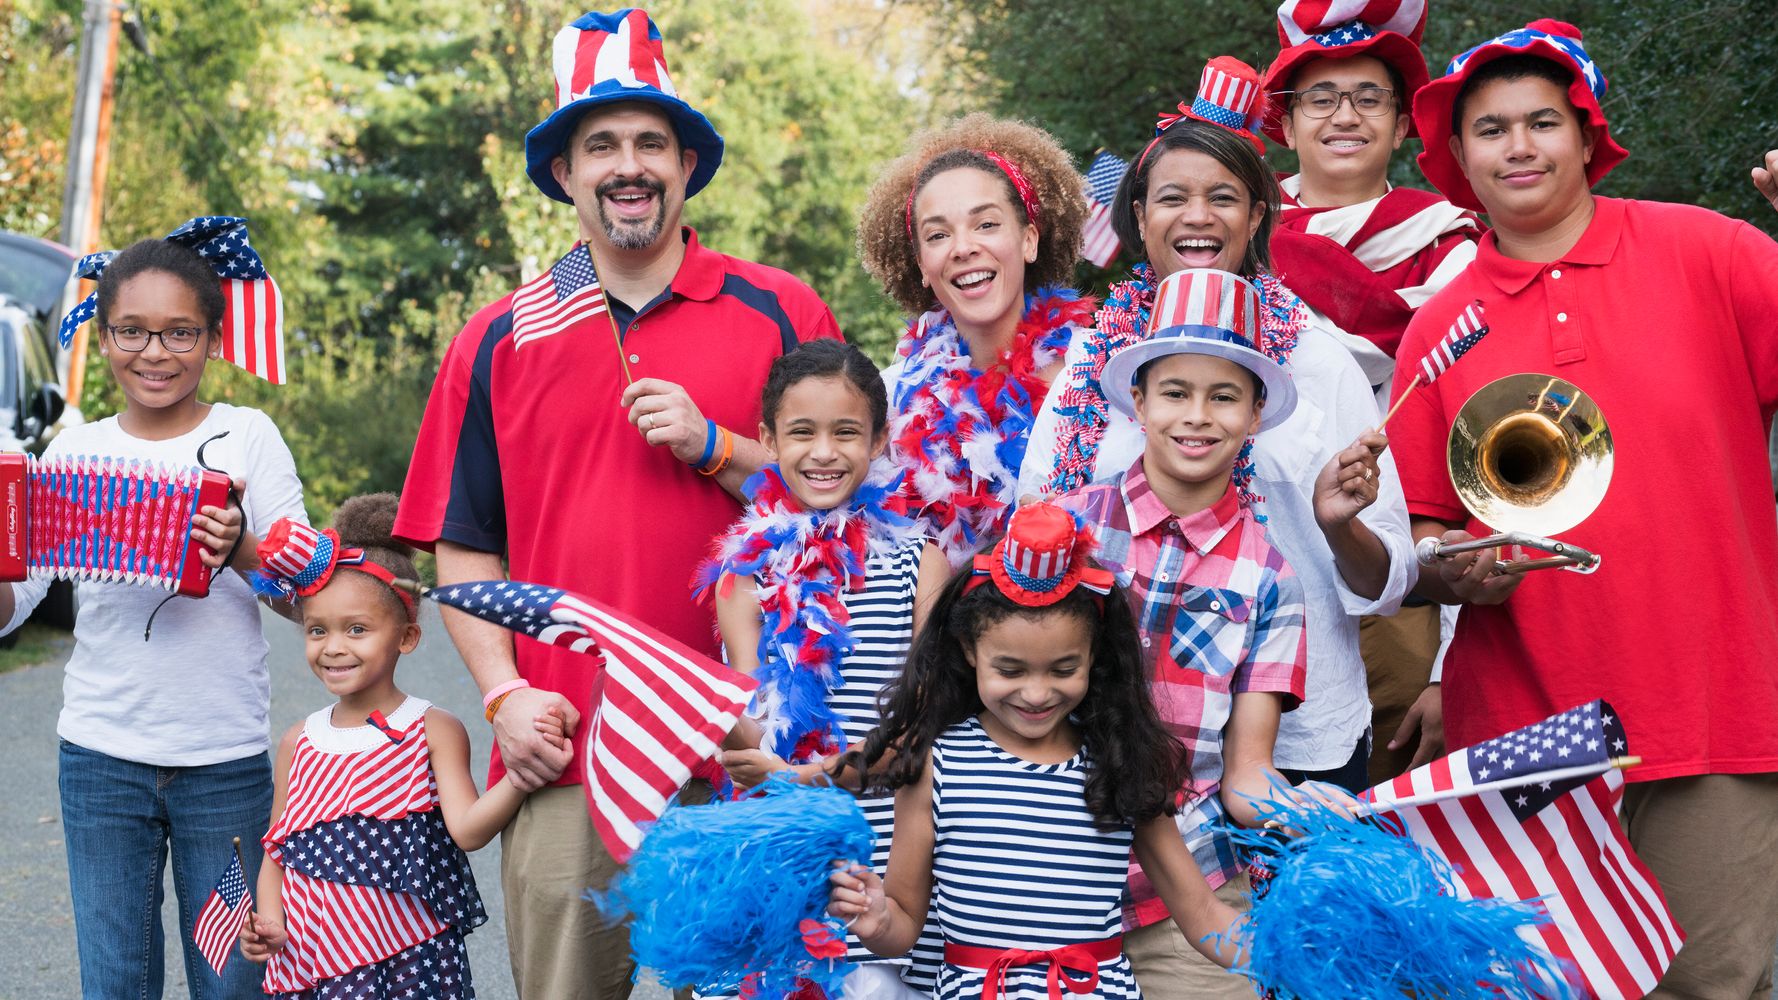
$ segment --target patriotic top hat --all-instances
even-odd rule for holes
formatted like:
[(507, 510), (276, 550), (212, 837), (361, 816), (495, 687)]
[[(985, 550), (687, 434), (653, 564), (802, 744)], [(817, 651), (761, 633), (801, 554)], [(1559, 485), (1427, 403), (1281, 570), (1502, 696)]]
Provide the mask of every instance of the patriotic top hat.
[(1281, 144), (1285, 141), (1281, 123), (1288, 112), (1289, 90), (1296, 72), (1309, 62), (1319, 58), (1340, 59), (1368, 55), (1381, 61), (1401, 75), (1404, 93), (1398, 95), (1404, 110), (1411, 109), (1414, 94), (1430, 80), (1421, 44), (1427, 18), (1426, 0), (1283, 0), (1277, 11), (1281, 51), (1265, 74), (1263, 85), (1267, 95), (1265, 134)]
[(645, 10), (629, 8), (610, 13), (589, 12), (562, 29), (555, 37), (551, 51), (557, 109), (526, 135), (527, 174), (541, 191), (554, 200), (573, 203), (552, 175), (551, 163), (562, 152), (581, 116), (595, 107), (620, 102), (641, 102), (655, 106), (671, 120), (681, 145), (696, 152), (697, 162), (687, 183), (686, 196), (694, 195), (708, 183), (723, 159), (724, 141), (706, 118), (677, 96), (665, 63), (660, 32)]
[(1052, 504), (1039, 502), (1020, 507), (1011, 518), (1007, 533), (990, 552), (975, 556), (972, 568), (976, 577), (968, 586), (969, 590), (990, 578), (1006, 597), (1026, 607), (1045, 607), (1059, 602), (1080, 585), (1102, 595), (1108, 593), (1116, 578), (1110, 572), (1090, 565), (1096, 541), (1079, 516)]
[(1474, 47), (1454, 58), (1441, 78), (1426, 85), (1416, 97), (1413, 112), (1424, 147), (1417, 160), (1422, 172), (1455, 206), (1485, 212), (1448, 145), (1452, 136), (1451, 119), (1457, 97), (1469, 75), (1485, 64), (1504, 56), (1522, 54), (1545, 58), (1571, 75), (1568, 96), (1573, 105), (1586, 116), (1586, 124), (1600, 129), (1586, 173), (1589, 185), (1596, 184), (1629, 154), (1610, 137), (1608, 123), (1600, 104), (1609, 83), (1581, 45), (1581, 31), (1570, 24), (1550, 19), (1540, 19)]
[(1259, 123), (1261, 90), (1257, 71), (1240, 60), (1227, 55), (1211, 58), (1202, 72), (1197, 93), (1190, 105), (1179, 103), (1176, 112), (1161, 113), (1157, 122), (1156, 137), (1184, 117), (1221, 126), (1249, 140), (1263, 156), (1265, 143), (1256, 133)]
[(1260, 427), (1264, 430), (1277, 424), (1293, 413), (1298, 396), (1288, 372), (1257, 349), (1262, 307), (1258, 290), (1252, 283), (1234, 273), (1208, 268), (1189, 268), (1169, 275), (1159, 282), (1144, 341), (1120, 349), (1106, 363), (1102, 380), (1109, 403), (1127, 416), (1135, 416), (1131, 389), (1143, 364), (1173, 354), (1206, 354), (1232, 361), (1257, 375), (1264, 389), (1265, 406)]
[(415, 618), (416, 607), (412, 595), (395, 585), (395, 575), (386, 568), (368, 560), (363, 549), (344, 545), (334, 529), (317, 529), (289, 518), (282, 518), (274, 523), (256, 550), (262, 564), (249, 581), (255, 592), (277, 599), (312, 596), (328, 585), (336, 568), (344, 566), (364, 572), (390, 586), (407, 610), (410, 621)]

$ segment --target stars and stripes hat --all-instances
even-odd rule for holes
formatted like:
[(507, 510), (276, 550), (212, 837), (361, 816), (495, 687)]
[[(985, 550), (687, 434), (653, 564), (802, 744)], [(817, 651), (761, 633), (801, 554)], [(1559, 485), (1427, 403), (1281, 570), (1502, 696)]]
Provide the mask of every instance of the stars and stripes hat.
[(1398, 95), (1404, 112), (1410, 111), (1414, 94), (1430, 80), (1427, 65), (1420, 46), (1427, 20), (1426, 0), (1283, 0), (1277, 11), (1281, 51), (1266, 72), (1262, 85), (1267, 94), (1264, 134), (1280, 143), (1286, 142), (1281, 124), (1287, 114), (1292, 80), (1300, 68), (1316, 59), (1343, 59), (1364, 55), (1376, 58), (1400, 75), (1404, 92)]
[(313, 596), (327, 586), (337, 568), (344, 566), (364, 572), (388, 585), (408, 611), (410, 621), (414, 620), (416, 608), (413, 596), (395, 584), (395, 576), (390, 570), (369, 560), (362, 548), (347, 546), (333, 529), (318, 529), (290, 518), (280, 518), (271, 527), (256, 549), (262, 565), (249, 581), (255, 592), (279, 599)]
[[(1164, 112), (1158, 117), (1156, 139), (1178, 120), (1188, 118), (1218, 125), (1247, 139), (1263, 156), (1266, 145), (1257, 133), (1262, 93), (1257, 71), (1244, 62), (1231, 56), (1224, 55), (1209, 59), (1201, 75), (1197, 92), (1190, 104), (1180, 103), (1175, 112)], [(1138, 162), (1144, 160), (1155, 143), (1151, 142)]]
[(1629, 154), (1612, 139), (1601, 102), (1609, 83), (1583, 47), (1581, 30), (1570, 24), (1548, 18), (1532, 21), (1523, 28), (1508, 32), (1463, 52), (1450, 62), (1444, 76), (1427, 84), (1416, 96), (1412, 113), (1424, 147), (1417, 160), (1423, 173), (1453, 205), (1485, 212), (1448, 144), (1453, 134), (1451, 120), (1458, 95), (1473, 72), (1494, 59), (1512, 55), (1528, 55), (1547, 59), (1572, 77), (1567, 92), (1572, 103), (1600, 133), (1585, 171), (1589, 185), (1595, 185)]
[(661, 33), (645, 10), (630, 7), (611, 13), (589, 12), (557, 32), (552, 45), (552, 65), (557, 109), (526, 135), (527, 174), (544, 194), (555, 200), (572, 204), (572, 200), (552, 176), (552, 161), (561, 153), (581, 117), (592, 108), (619, 102), (643, 102), (662, 111), (673, 124), (681, 145), (696, 152), (696, 164), (687, 182), (686, 197), (694, 195), (708, 183), (723, 160), (724, 142), (707, 118), (679, 97), (671, 80), (664, 57)]
[(1021, 506), (1011, 517), (1007, 531), (990, 552), (975, 556), (973, 566), (974, 577), (965, 592), (991, 579), (1002, 594), (1014, 602), (1027, 607), (1046, 607), (1062, 600), (1079, 585), (1102, 595), (1108, 593), (1116, 578), (1109, 572), (1091, 564), (1096, 542), (1082, 518), (1056, 505), (1042, 502)]
[(1106, 362), (1102, 379), (1109, 404), (1122, 413), (1134, 417), (1134, 403), (1130, 393), (1140, 369), (1149, 362), (1172, 354), (1203, 354), (1224, 358), (1254, 373), (1263, 385), (1265, 405), (1260, 426), (1262, 431), (1286, 419), (1295, 409), (1298, 394), (1287, 370), (1257, 349), (1262, 310), (1259, 292), (1252, 283), (1238, 275), (1217, 269), (1188, 268), (1166, 276), (1157, 287), (1144, 340), (1121, 349)]

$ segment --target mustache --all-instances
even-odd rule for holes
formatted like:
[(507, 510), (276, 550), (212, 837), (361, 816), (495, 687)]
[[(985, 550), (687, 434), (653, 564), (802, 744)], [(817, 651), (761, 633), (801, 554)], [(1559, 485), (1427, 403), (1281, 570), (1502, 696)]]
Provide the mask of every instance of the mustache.
[(659, 196), (664, 196), (665, 186), (662, 182), (649, 178), (626, 179), (619, 177), (607, 181), (597, 186), (595, 193), (601, 198), (621, 189), (643, 188)]

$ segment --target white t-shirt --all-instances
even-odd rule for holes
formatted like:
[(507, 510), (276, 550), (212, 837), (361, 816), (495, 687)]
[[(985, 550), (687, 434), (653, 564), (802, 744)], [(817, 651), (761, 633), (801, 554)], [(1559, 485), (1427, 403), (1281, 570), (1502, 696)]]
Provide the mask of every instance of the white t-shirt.
[[(267, 646), (254, 593), (238, 572), (225, 569), (213, 582), (206, 598), (175, 597), (155, 615), (151, 640), (144, 642), (143, 629), (156, 606), (171, 593), (155, 587), (79, 582), (75, 648), (64, 671), (64, 704), (56, 729), (62, 740), (124, 760), (160, 766), (199, 766), (239, 759), (265, 751), (269, 746)], [(198, 446), (216, 434), (229, 433), (205, 448), (208, 465), (247, 482), (243, 503), (246, 526), (262, 537), (279, 517), (307, 521), (292, 455), (271, 419), (258, 410), (216, 403), (196, 430), (165, 441), (142, 440), (121, 430), (116, 417), (67, 429), (52, 440), (45, 455), (137, 458), (175, 467), (195, 467)], [(33, 580), (13, 584), (16, 608), (4, 631), (16, 629), (47, 592), (47, 582)]]

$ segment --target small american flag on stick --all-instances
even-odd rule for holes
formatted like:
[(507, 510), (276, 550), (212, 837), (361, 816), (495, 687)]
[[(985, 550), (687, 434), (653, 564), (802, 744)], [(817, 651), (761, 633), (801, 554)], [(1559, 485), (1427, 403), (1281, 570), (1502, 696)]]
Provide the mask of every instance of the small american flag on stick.
[(220, 975), (233, 952), (243, 921), (243, 914), (252, 909), (252, 897), (247, 887), (238, 838), (234, 848), (235, 854), (196, 917), (193, 929), (193, 939), (208, 963)]
[(581, 764), (590, 817), (607, 849), (617, 860), (626, 860), (643, 838), (642, 825), (658, 818), (697, 764), (712, 757), (750, 700), (756, 681), (584, 596), (554, 587), (504, 579), (437, 587), (425, 593), (434, 600), (545, 643), (600, 657), (604, 664), (595, 681), (594, 710)]
[(588, 246), (581, 242), (535, 279), (523, 285), (512, 295), (512, 339), (515, 350), (528, 343), (563, 332), (578, 322), (607, 313), (607, 304)]
[(1379, 431), (1394, 416), (1408, 396), (1419, 386), (1430, 384), (1470, 350), (1486, 335), (1489, 329), (1481, 302), (1476, 300), (1464, 308), (1445, 335), (1420, 362), (1420, 369), (1391, 406), (1378, 427)]
[(1112, 226), (1111, 211), (1116, 192), (1128, 167), (1128, 162), (1101, 150), (1093, 159), (1086, 174), (1087, 192), (1090, 209), (1089, 217), (1083, 229), (1081, 257), (1101, 268), (1108, 266), (1116, 256), (1120, 248), (1120, 242)]

